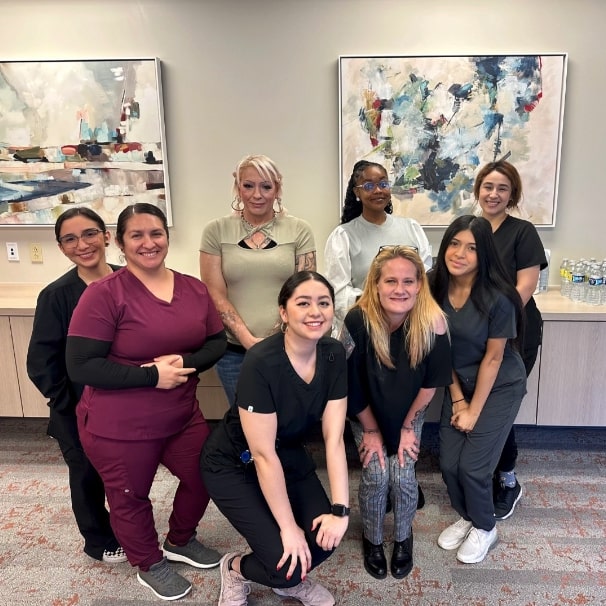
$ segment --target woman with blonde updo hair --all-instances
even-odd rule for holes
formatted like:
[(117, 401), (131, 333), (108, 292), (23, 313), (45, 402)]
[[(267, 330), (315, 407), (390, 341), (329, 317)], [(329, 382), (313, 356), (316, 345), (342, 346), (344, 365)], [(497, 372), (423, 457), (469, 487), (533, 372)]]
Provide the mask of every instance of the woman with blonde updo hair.
[(202, 279), (206, 284), (228, 335), (228, 349), (223, 358), (217, 363), (216, 368), (231, 407), (235, 406), (237, 381), (245, 352), (253, 345), (270, 335), (279, 323), (275, 301), (282, 285), (296, 270), (316, 270), (316, 249), (311, 227), (303, 220), (287, 215), (281, 203), (282, 189), (282, 175), (273, 161), (265, 155), (247, 155), (239, 162), (234, 173), (232, 213), (212, 221), (204, 228), (200, 248), (200, 271)]
[(413, 565), (413, 546), (412, 523), (417, 508), (418, 488), (415, 473), (425, 412), (437, 388), (451, 383), (450, 347), (445, 316), (431, 295), (422, 259), (412, 247), (395, 245), (381, 247), (371, 263), (362, 295), (346, 316), (341, 336), (348, 355), (348, 412), (363, 468), (360, 481), (359, 500), (363, 524), (364, 567), (371, 576), (381, 579), (387, 576), (387, 565), (383, 549), (383, 530), (387, 501), (390, 497), (394, 516), (394, 544), (390, 567), (394, 578), (403, 578), (409, 574)]

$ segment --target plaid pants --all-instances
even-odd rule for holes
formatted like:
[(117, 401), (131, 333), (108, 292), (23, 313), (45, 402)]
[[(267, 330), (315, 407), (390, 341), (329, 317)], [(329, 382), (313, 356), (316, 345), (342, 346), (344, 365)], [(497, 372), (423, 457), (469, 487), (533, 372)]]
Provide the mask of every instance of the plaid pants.
[[(394, 541), (403, 541), (410, 536), (418, 498), (418, 487), (415, 472), (415, 462), (405, 454), (405, 466), (401, 468), (396, 454), (388, 456), (385, 446), (383, 446), (386, 468), (382, 470), (379, 463), (378, 456), (374, 454), (368, 466), (362, 470), (359, 489), (359, 505), (363, 523), (363, 536), (373, 544), (377, 545), (383, 543), (383, 529), (386, 512), (387, 498), (391, 499), (394, 518)], [(360, 446), (363, 436), (362, 425), (355, 420), (351, 424), (356, 446)], [(413, 423), (415, 435), (420, 442), (421, 433), (425, 416), (423, 412)]]

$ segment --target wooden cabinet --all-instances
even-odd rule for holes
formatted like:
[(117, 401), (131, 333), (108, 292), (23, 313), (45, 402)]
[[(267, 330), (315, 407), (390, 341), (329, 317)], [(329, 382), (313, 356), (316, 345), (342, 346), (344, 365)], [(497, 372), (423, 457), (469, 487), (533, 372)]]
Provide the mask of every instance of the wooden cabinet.
[(200, 382), (197, 389), (197, 396), (200, 407), (206, 419), (211, 420), (221, 419), (227, 410), (229, 405), (223, 388), (217, 375), (214, 367), (200, 375)]
[(578, 321), (544, 321), (543, 350), (541, 359), (537, 425), (574, 426), (606, 426), (606, 335), (606, 322)]
[[(515, 424), (570, 426), (606, 426), (606, 307), (572, 302), (562, 297), (555, 289), (535, 297), (544, 319), (544, 332), (543, 345), (532, 373), (528, 380), (527, 391)], [(31, 333), (36, 296), (43, 285), (13, 284), (0, 289), (0, 362), (2, 370), (2, 387), (0, 391), (0, 416), (46, 417), (49, 413), (46, 401), (28, 379), (25, 366), (27, 349)], [(197, 393), (201, 409), (207, 419), (221, 419), (229, 406), (214, 368), (201, 375)], [(426, 414), (426, 421), (439, 421), (443, 390), (439, 388)]]
[[(47, 401), (28, 378), (26, 367), (26, 356), (33, 325), (33, 316), (0, 316), (0, 360), (3, 385), (0, 391), (0, 416), (48, 417), (49, 412)], [(197, 394), (202, 411), (207, 419), (221, 419), (229, 406), (222, 387), (213, 368), (201, 374)]]
[(14, 417), (23, 415), (17, 370), (11, 332), (10, 321), (8, 317), (2, 316), (0, 319), (0, 363), (2, 370), (2, 389), (0, 389), (0, 416), (5, 416)]
[[(540, 351), (537, 359), (527, 383), (527, 393), (523, 400), (518, 414), (514, 424), (533, 425), (537, 424), (537, 412), (539, 375), (540, 355)], [(439, 388), (431, 402), (427, 411), (425, 421), (428, 422), (439, 422), (443, 397), (443, 389)]]
[(22, 413), (24, 417), (47, 417), (49, 414), (49, 409), (47, 401), (37, 389), (27, 375), (26, 362), (27, 352), (33, 327), (33, 317), (29, 316), (11, 316), (10, 321), (19, 387), (21, 397)]

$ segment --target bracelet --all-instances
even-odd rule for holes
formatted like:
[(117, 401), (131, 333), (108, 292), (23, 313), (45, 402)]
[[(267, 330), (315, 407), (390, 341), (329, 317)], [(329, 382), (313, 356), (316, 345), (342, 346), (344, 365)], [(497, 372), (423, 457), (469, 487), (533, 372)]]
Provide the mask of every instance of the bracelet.
[(458, 402), (466, 400), (464, 399), (466, 398), (462, 398), (457, 400), (452, 401), (452, 404), (458, 403)]
[(380, 433), (379, 430), (380, 429), (365, 429), (364, 428), (363, 433), (368, 434), (376, 434)]
[(414, 428), (412, 427), (408, 427), (403, 425), (401, 428), (401, 430), (414, 431)]

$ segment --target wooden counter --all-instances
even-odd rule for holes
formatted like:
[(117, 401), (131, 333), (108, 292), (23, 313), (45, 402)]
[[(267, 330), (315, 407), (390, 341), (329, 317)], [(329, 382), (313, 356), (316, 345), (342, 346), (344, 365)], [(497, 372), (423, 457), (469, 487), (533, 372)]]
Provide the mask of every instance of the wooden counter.
[[(516, 422), (522, 424), (577, 426), (606, 426), (606, 403), (603, 398), (606, 391), (606, 306), (595, 306), (571, 301), (561, 296), (557, 287), (534, 296), (543, 317), (544, 331), (542, 348), (528, 383), (528, 391)], [(37, 295), (44, 285), (5, 283), (0, 285), (0, 363), (3, 369), (3, 388), (0, 392), (0, 416), (46, 416), (48, 412), (46, 402), (30, 382), (25, 371), (25, 360), (32, 324)], [(201, 375), (198, 397), (206, 417), (212, 419), (221, 418), (228, 405), (215, 371), (212, 369)], [(427, 420), (435, 421), (439, 418), (440, 396), (436, 396), (427, 414)]]

